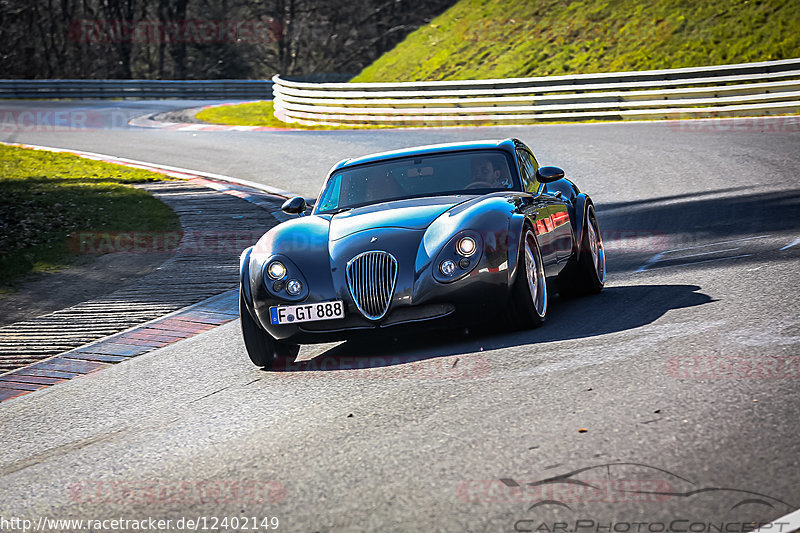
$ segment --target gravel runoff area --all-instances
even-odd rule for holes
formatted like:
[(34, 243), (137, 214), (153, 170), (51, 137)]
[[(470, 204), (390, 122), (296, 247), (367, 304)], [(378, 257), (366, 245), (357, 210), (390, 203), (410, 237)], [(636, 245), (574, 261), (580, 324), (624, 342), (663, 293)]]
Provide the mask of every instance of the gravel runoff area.
[(151, 120), (161, 122), (190, 123), (193, 124), (204, 124), (206, 123), (196, 118), (196, 114), (206, 107), (193, 107), (195, 108), (179, 109), (154, 114), (147, 116)]
[[(265, 231), (279, 222), (276, 216), (283, 198), (245, 187), (198, 178), (189, 180), (141, 185), (175, 210), (183, 227), (183, 238), (176, 234), (156, 235), (94, 235), (89, 238), (87, 246), (110, 247), (119, 253), (163, 253), (165, 248), (175, 247), (175, 253), (157, 269), (134, 282), (108, 294), (47, 314), (0, 328), (0, 393), (0, 398), (11, 395), (7, 390), (31, 390), (9, 376), (12, 371), (38, 363), (106, 337), (174, 312), (235, 288), (238, 284), (238, 257), (242, 249), (251, 244)], [(116, 362), (112, 355), (106, 362)], [(93, 357), (101, 362), (104, 357)]]

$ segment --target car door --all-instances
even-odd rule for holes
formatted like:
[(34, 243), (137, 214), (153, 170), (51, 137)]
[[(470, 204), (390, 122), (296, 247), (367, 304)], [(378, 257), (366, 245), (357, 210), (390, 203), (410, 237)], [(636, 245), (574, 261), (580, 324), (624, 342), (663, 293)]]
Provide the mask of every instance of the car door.
[(573, 239), (566, 199), (562, 198), (551, 193), (536, 180), (536, 172), (538, 164), (532, 154), (524, 149), (518, 149), (517, 153), (522, 174), (523, 185), (527, 191), (534, 195), (534, 202), (537, 206), (537, 235), (540, 235), (540, 247), (542, 247), (542, 254), (549, 256), (545, 259), (545, 265), (566, 261), (571, 256)]
[(536, 220), (533, 229), (536, 234), (545, 268), (546, 275), (550, 275), (557, 267), (558, 255), (557, 257), (555, 237), (549, 219), (550, 214), (548, 201), (539, 192), (541, 188), (540, 184), (536, 179), (535, 166), (525, 150), (517, 149), (517, 157), (521, 180), (524, 190), (533, 196), (526, 210), (527, 214)]

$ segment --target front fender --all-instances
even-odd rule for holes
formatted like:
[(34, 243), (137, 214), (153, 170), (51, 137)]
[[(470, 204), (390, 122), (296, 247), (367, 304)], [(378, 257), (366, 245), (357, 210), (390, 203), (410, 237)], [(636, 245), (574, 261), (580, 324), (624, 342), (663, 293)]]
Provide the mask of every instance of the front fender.
[(417, 253), (415, 264), (415, 270), (420, 273), (430, 266), (447, 242), (460, 231), (471, 230), (479, 233), (483, 244), (482, 254), (489, 262), (489, 268), (499, 268), (507, 259), (507, 250), (516, 246), (509, 234), (511, 226), (522, 224), (512, 224), (512, 220), (516, 218), (514, 200), (502, 195), (493, 195), (474, 199), (459, 205), (443, 214), (433, 221), (426, 230)]
[(253, 307), (253, 302), (252, 289), (250, 279), (250, 260), (254, 247), (255, 246), (250, 246), (241, 252), (239, 261), (240, 267), (240, 289), (244, 297), (245, 303), (249, 311), (251, 311)]
[(311, 293), (303, 293), (295, 298), (285, 298), (288, 303), (295, 303), (306, 298), (330, 298), (331, 290), (331, 265), (329, 261), (329, 219), (324, 216), (311, 215), (285, 222), (268, 231), (256, 244), (250, 257), (250, 282), (255, 300), (259, 300), (259, 287), (263, 284), (262, 277), (264, 265), (274, 258), (281, 259), (289, 268), (290, 272), (295, 271), (298, 278)]
[(509, 274), (509, 287), (512, 286), (517, 274), (519, 251), (522, 243), (523, 231), (526, 220), (533, 226), (535, 225), (535, 220), (530, 222), (529, 218), (522, 214), (514, 214), (509, 221), (508, 234), (508, 252), (507, 257), (509, 268), (508, 270)]

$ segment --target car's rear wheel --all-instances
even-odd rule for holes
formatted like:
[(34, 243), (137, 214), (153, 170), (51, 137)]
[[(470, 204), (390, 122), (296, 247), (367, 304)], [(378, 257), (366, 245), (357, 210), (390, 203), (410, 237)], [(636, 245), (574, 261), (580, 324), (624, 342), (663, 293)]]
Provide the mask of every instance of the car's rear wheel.
[(604, 286), (606, 275), (606, 269), (604, 247), (594, 207), (590, 204), (587, 208), (585, 222), (586, 226), (581, 244), (579, 259), (568, 264), (559, 277), (559, 293), (563, 296), (571, 297), (597, 293), (601, 292)]
[(299, 352), (299, 345), (279, 342), (266, 332), (252, 317), (246, 306), (243, 294), (240, 291), (239, 308), (242, 332), (247, 352), (252, 362), (257, 366), (272, 369), (277, 361), (293, 362)]
[(540, 249), (535, 235), (530, 227), (526, 226), (520, 249), (517, 266), (517, 275), (512, 290), (509, 321), (520, 328), (532, 328), (540, 326), (544, 321), (547, 310), (547, 292), (544, 265)]

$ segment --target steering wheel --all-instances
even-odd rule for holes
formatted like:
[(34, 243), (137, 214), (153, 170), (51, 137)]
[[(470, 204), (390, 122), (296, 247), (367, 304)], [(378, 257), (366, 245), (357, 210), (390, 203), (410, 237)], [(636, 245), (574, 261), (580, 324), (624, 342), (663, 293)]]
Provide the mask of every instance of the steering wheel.
[(494, 188), (498, 187), (494, 184), (488, 182), (482, 181), (477, 181), (479, 182), (474, 182), (466, 186), (465, 189), (488, 188)]

